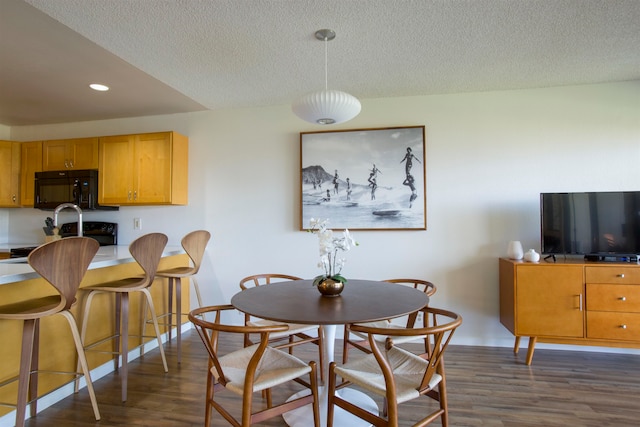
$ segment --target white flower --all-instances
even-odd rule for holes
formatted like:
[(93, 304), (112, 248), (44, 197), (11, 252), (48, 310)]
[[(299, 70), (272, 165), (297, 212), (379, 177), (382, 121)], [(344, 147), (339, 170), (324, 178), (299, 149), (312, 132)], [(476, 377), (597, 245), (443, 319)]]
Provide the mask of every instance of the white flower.
[(318, 235), (320, 260), (318, 267), (324, 269), (325, 274), (316, 277), (314, 281), (314, 286), (320, 281), (328, 277), (346, 283), (346, 279), (340, 275), (347, 258), (338, 258), (338, 251), (346, 252), (350, 250), (352, 246), (357, 246), (358, 244), (353, 238), (347, 229), (344, 230), (341, 237), (335, 237), (333, 231), (328, 228), (328, 219), (322, 220), (311, 218), (309, 231)]

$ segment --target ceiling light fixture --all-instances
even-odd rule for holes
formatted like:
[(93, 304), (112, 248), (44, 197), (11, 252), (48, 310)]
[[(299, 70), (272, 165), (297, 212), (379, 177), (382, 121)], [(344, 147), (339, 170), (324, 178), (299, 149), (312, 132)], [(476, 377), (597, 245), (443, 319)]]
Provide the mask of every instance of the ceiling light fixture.
[(109, 89), (109, 87), (105, 85), (99, 84), (94, 83), (89, 85), (93, 90), (100, 91), (108, 91)]
[(323, 125), (336, 124), (348, 121), (357, 116), (361, 110), (361, 105), (358, 99), (348, 93), (336, 90), (328, 90), (328, 73), (327, 58), (328, 42), (334, 39), (336, 34), (333, 30), (327, 29), (317, 30), (315, 37), (319, 40), (325, 42), (325, 89), (321, 91), (312, 92), (296, 100), (292, 105), (292, 109), (295, 114), (302, 119), (309, 122)]

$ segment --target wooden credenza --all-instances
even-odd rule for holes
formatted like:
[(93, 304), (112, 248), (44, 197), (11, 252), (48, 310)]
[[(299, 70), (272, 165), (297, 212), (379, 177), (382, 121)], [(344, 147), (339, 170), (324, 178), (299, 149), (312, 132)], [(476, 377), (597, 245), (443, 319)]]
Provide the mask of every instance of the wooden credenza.
[(500, 302), (500, 321), (515, 337), (514, 353), (518, 352), (521, 336), (530, 337), (526, 361), (527, 365), (531, 364), (536, 342), (613, 347), (640, 348), (640, 265), (628, 263), (600, 263), (578, 260), (532, 263), (501, 258), (499, 262)]

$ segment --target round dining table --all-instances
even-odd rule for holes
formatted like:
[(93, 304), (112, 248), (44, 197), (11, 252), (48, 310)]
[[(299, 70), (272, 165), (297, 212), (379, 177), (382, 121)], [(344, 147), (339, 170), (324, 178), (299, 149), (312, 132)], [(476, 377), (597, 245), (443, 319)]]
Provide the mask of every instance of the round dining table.
[[(236, 309), (256, 317), (288, 323), (320, 325), (324, 335), (324, 378), (328, 379), (328, 366), (334, 359), (336, 329), (337, 325), (368, 322), (403, 316), (425, 307), (429, 301), (429, 297), (423, 292), (412, 287), (380, 281), (349, 279), (340, 296), (330, 297), (322, 296), (313, 285), (313, 280), (296, 280), (253, 287), (235, 294), (230, 301)], [(314, 424), (311, 404), (284, 414), (285, 422), (290, 426), (306, 427)], [(374, 413), (379, 413), (375, 401), (365, 394), (352, 389), (339, 390), (340, 396)], [(363, 420), (352, 415), (338, 407), (334, 414), (334, 426), (352, 426), (371, 425)], [(326, 425), (327, 408), (328, 402), (327, 387), (320, 387), (320, 405), (321, 425)], [(309, 393), (305, 390), (300, 393)]]

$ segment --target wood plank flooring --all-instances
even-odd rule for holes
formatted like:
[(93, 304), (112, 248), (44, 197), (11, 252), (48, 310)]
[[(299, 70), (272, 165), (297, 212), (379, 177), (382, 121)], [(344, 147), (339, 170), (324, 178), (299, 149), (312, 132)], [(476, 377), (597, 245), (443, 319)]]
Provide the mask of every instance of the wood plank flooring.
[[(490, 426), (521, 427), (640, 426), (640, 356), (618, 354), (536, 349), (532, 367), (524, 364), (524, 352), (515, 357), (510, 348), (451, 346), (446, 357), (451, 426)], [(165, 345), (169, 366), (169, 374), (163, 373), (158, 349), (130, 363), (128, 400), (125, 404), (120, 401), (120, 380), (117, 374), (110, 374), (94, 383), (102, 419), (98, 423), (94, 419), (86, 389), (54, 405), (26, 422), (28, 427), (135, 426), (173, 427), (203, 426), (205, 377), (207, 361), (205, 351), (194, 330), (183, 334), (183, 357), (181, 366), (177, 366), (174, 342)], [(434, 405), (426, 399), (405, 404), (401, 412), (401, 426), (407, 426), (424, 411), (424, 405)], [(316, 347), (311, 345), (304, 349), (296, 348), (295, 354), (305, 360), (317, 357)], [(274, 401), (285, 398), (298, 389), (294, 387), (274, 393)], [(227, 401), (231, 408), (240, 408), (240, 398), (227, 392)], [(212, 426), (229, 426), (224, 420), (214, 412)], [(269, 426), (286, 426), (281, 417), (260, 425)]]

